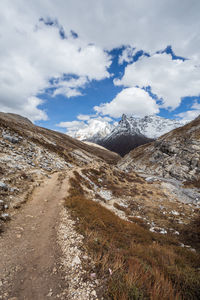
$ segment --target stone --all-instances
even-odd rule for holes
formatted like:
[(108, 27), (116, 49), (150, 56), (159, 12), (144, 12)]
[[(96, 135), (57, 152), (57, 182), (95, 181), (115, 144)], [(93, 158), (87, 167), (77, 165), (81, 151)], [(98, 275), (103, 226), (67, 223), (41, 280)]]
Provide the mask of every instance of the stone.
[(19, 138), (15, 137), (16, 136), (12, 136), (9, 134), (4, 134), (2, 135), (4, 139), (10, 141), (8, 142), (14, 143), (14, 144), (19, 142)]
[(152, 177), (148, 177), (144, 179), (146, 180), (146, 181), (150, 183), (154, 181), (155, 179)]
[(10, 220), (10, 218), (9, 214), (5, 213), (4, 213), (0, 215), (0, 219), (4, 221), (6, 221)]
[(92, 296), (96, 297), (97, 296), (96, 291), (92, 291), (91, 294)]
[(8, 190), (8, 187), (4, 182), (0, 182), (0, 188), (6, 191)]
[(76, 255), (72, 261), (72, 266), (79, 265), (81, 264), (81, 261), (79, 257), (77, 256)]

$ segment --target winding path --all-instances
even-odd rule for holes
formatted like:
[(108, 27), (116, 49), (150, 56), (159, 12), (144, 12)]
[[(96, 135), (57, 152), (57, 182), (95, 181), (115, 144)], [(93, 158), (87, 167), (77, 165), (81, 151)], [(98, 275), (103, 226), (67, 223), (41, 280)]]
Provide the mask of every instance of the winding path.
[(68, 188), (68, 178), (64, 179), (62, 183), (58, 178), (60, 173), (54, 173), (51, 177), (46, 179), (41, 185), (35, 189), (31, 198), (20, 210), (20, 213), (17, 213), (10, 222), (6, 230), (0, 237), (0, 299), (20, 300), (29, 299), (33, 300), (54, 299), (67, 299), (67, 284), (65, 280), (65, 275), (60, 264), (60, 259), (61, 251), (56, 241), (56, 236), (59, 219), (59, 214), (62, 208), (62, 199), (66, 196)]

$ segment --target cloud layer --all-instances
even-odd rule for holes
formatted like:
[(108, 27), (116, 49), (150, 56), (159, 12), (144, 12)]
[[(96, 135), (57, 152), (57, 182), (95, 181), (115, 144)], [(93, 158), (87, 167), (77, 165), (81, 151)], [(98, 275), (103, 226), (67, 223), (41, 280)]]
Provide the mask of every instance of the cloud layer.
[(108, 103), (104, 103), (99, 106), (95, 106), (94, 109), (96, 112), (104, 115), (108, 115), (115, 118), (120, 118), (123, 113), (128, 115), (128, 116), (132, 115), (141, 116), (149, 115), (158, 113), (159, 111), (158, 105), (157, 105), (155, 100), (150, 97), (148, 93), (144, 90), (134, 87), (130, 87), (132, 88), (126, 88), (121, 91), (112, 101)]
[[(138, 49), (142, 49), (151, 53), (163, 49), (168, 45), (172, 45), (175, 52), (183, 56), (192, 58), (199, 58), (200, 41), (199, 36), (200, 20), (199, 16), (200, 4), (199, 0), (164, 0), (160, 1), (156, 0), (126, 0), (122, 1), (110, 0), (103, 0), (99, 1), (87, 0), (82, 1), (78, 0), (60, 0), (56, 1), (52, 0), (47, 1), (35, 0), (30, 9), (35, 13), (46, 14), (50, 16), (55, 15), (66, 28), (70, 27), (76, 31), (83, 39), (89, 43), (94, 42), (98, 47), (111, 49), (120, 45), (130, 45)], [(27, 4), (24, 0), (23, 3), (27, 10)]]
[[(48, 25), (43, 22), (39, 21), (40, 14), (35, 14), (27, 10), (27, 2), (23, 1), (17, 2), (6, 1), (2, 0), (0, 6), (0, 39), (2, 47), (0, 53), (0, 88), (1, 92), (0, 103), (0, 111), (18, 112), (28, 117), (33, 120), (43, 119), (47, 119), (47, 114), (38, 107), (43, 101), (36, 96), (50, 87), (54, 88), (54, 95), (59, 94), (63, 94), (69, 97), (81, 94), (79, 88), (84, 86), (88, 80), (100, 80), (110, 76), (106, 69), (111, 64), (109, 56), (100, 48), (94, 45), (89, 45), (82, 40), (71, 35), (67, 39), (60, 36), (60, 29), (57, 25)], [(77, 79), (72, 79), (67, 82), (62, 80), (64, 74), (71, 74), (76, 75)], [(49, 80), (55, 78), (57, 83), (51, 86)], [(25, 4), (21, 12), (20, 10), (20, 4)]]
[(191, 107), (191, 109), (187, 111), (177, 114), (176, 116), (182, 119), (187, 120), (192, 120), (196, 118), (196, 117), (200, 115), (200, 103), (197, 103), (197, 100)]
[(166, 108), (170, 108), (174, 109), (179, 106), (181, 102), (181, 98), (188, 96), (195, 96), (200, 95), (200, 67), (195, 65), (192, 60), (172, 60), (171, 55), (164, 53), (162, 54), (156, 54), (150, 57), (142, 56), (139, 60), (132, 64), (130, 64), (126, 67), (124, 75), (121, 80), (115, 80), (115, 85), (123, 85), (127, 87), (138, 86), (141, 88), (151, 86), (152, 93), (156, 94), (158, 98), (163, 98), (163, 103), (162, 107)]

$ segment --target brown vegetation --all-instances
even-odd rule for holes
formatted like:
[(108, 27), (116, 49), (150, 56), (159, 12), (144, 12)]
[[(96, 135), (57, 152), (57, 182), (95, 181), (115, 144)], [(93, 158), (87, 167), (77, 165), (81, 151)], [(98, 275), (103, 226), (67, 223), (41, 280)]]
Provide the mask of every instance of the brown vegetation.
[(198, 268), (200, 260), (199, 255), (178, 246), (178, 242), (173, 238), (152, 233), (135, 220), (129, 222), (121, 219), (113, 213), (85, 196), (83, 189), (76, 178), (71, 178), (71, 183), (70, 194), (65, 201), (67, 208), (71, 209), (72, 215), (77, 222), (77, 229), (85, 238), (85, 246), (95, 262), (96, 270), (98, 277), (105, 280), (106, 289), (104, 295), (105, 299), (123, 300), (128, 299), (150, 299), (154, 300), (159, 299), (199, 299), (200, 295), (200, 273)]
[(189, 188), (194, 188), (192, 187), (200, 188), (200, 177), (199, 179), (191, 181), (186, 181), (182, 184), (184, 184), (184, 187)]

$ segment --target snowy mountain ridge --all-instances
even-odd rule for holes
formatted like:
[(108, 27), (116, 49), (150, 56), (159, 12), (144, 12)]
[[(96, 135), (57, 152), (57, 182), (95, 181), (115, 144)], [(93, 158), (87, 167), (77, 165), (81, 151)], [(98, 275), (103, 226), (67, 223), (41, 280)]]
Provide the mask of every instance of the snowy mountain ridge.
[(87, 140), (87, 141), (96, 142), (99, 140), (103, 139), (106, 136), (113, 130), (115, 126), (106, 121), (98, 120), (91, 120), (88, 125), (78, 130), (74, 133), (74, 131), (72, 132), (67, 132), (68, 135), (72, 136), (72, 137), (82, 141)]
[(93, 142), (99, 142), (102, 140), (107, 140), (117, 135), (117, 136), (125, 134), (125, 135), (129, 134), (134, 135), (141, 135), (153, 139), (155, 139), (168, 132), (174, 129), (184, 125), (189, 122), (187, 121), (171, 119), (167, 119), (159, 116), (151, 115), (146, 116), (142, 118), (136, 117), (133, 116), (129, 117), (123, 114), (121, 119), (117, 125), (110, 124), (108, 121), (96, 120), (91, 120), (89, 124), (75, 132), (68, 132), (67, 134), (79, 140), (85, 140)]
[(152, 115), (146, 116), (142, 118), (136, 117), (127, 117), (124, 113), (120, 122), (110, 134), (111, 135), (115, 133), (116, 134), (123, 134), (123, 132), (127, 132), (127, 131), (131, 134), (140, 134), (145, 136), (149, 138), (155, 139), (168, 132), (174, 129), (182, 126), (186, 124), (188, 122), (186, 121), (172, 119), (168, 119), (158, 116)]

